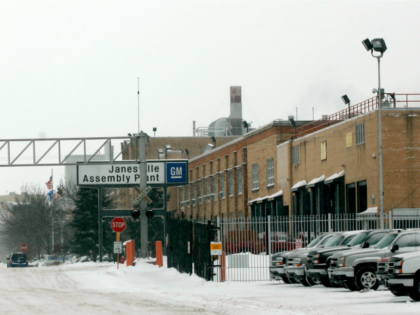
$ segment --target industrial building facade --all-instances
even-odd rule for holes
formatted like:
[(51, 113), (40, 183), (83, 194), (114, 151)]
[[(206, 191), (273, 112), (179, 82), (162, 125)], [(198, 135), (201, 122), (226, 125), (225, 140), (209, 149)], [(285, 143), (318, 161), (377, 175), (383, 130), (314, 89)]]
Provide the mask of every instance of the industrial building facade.
[[(379, 164), (378, 109), (373, 100), (362, 110), (356, 104), (351, 110), (327, 117), (319, 124), (311, 123), (309, 128), (298, 127), (297, 137), (293, 136), (295, 131), (286, 121), (276, 121), (211, 151), (190, 159), (190, 185), (178, 187), (178, 200), (177, 215), (188, 218), (209, 220), (216, 216), (238, 218), (270, 215), (289, 215), (358, 214), (367, 210), (376, 211), (379, 207)], [(405, 214), (417, 213), (420, 209), (420, 108), (395, 107), (382, 108), (383, 170), (384, 198), (384, 211)]]

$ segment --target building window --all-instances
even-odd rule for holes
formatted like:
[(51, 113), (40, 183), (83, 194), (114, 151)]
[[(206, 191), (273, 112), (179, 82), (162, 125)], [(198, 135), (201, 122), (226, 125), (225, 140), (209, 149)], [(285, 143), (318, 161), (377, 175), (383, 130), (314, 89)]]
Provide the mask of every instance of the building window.
[(356, 125), (356, 145), (362, 144), (365, 143), (365, 124), (364, 123)]
[(243, 178), (242, 173), (242, 169), (240, 169), (242, 168), (238, 169), (238, 194), (241, 194), (242, 192)]
[(253, 184), (252, 189), (259, 189), (259, 164), (253, 164), (252, 167), (252, 174)]
[(187, 189), (187, 193), (186, 200), (189, 201), (190, 197), (190, 186), (188, 186)]
[(292, 148), (292, 158), (293, 164), (299, 164), (299, 146), (296, 146)]
[(233, 176), (233, 172), (230, 172), (229, 175), (229, 190), (230, 194), (228, 195), (233, 196), (234, 190)]
[(214, 176), (213, 179), (213, 186), (214, 186), (213, 188), (214, 200), (217, 200), (217, 195), (218, 191), (217, 186), (217, 176)]
[(327, 158), (327, 143), (328, 142), (324, 141), (322, 142), (321, 143), (321, 160), (326, 160)]
[(200, 196), (199, 194), (199, 199), (200, 203), (202, 202), (203, 192), (203, 181), (200, 181), (199, 186), (200, 191), (199, 192)]
[(210, 193), (210, 181), (208, 178), (206, 181), (206, 195), (209, 195)]
[(270, 158), (272, 159), (267, 160), (267, 185), (270, 186), (274, 185), (274, 158)]
[(225, 197), (225, 174), (222, 174), (221, 179), (221, 188), (220, 197), (223, 198)]
[(184, 188), (181, 188), (180, 191), (180, 196), (181, 204), (184, 200)]
[(193, 196), (195, 202), (197, 199), (197, 190), (195, 184), (193, 187)]

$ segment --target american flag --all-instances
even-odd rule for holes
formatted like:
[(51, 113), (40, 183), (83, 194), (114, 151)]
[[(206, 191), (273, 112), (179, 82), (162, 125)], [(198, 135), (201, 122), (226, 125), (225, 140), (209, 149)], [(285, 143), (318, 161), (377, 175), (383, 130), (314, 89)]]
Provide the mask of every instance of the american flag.
[(51, 190), (53, 186), (52, 181), (52, 176), (51, 176), (48, 182), (45, 183), (49, 191), (50, 190)]

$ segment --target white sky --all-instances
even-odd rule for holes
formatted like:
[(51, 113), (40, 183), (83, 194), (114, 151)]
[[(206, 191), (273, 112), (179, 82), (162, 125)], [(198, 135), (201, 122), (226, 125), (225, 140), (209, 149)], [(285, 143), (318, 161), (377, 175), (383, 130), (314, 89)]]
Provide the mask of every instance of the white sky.
[[(418, 86), (420, 72), (418, 58), (420, 41), (416, 40), (416, 33), (420, 28), (420, 2), (390, 2), (338, 1), (334, 2), (270, 1), (0, 1), (0, 139), (33, 138), (123, 136), (137, 131), (137, 78), (140, 78), (140, 122), (142, 130), (152, 135), (152, 128), (157, 127), (157, 136), (192, 136), (192, 121), (196, 120), (199, 126), (206, 126), (214, 120), (229, 115), (229, 86), (241, 85), (243, 95), (243, 117), (255, 126), (263, 125), (277, 118), (286, 119), (298, 111), (298, 119), (312, 119), (312, 106), (317, 120), (323, 114), (331, 114), (344, 108), (340, 97), (347, 93), (353, 105), (373, 96), (372, 88), (377, 87), (377, 63), (360, 43), (366, 38), (384, 37), (389, 48), (381, 62), (382, 84), (387, 92), (408, 93), (420, 92)], [(49, 167), (0, 168), (0, 195), (13, 191), (19, 192), (23, 183), (44, 184), (52, 173)], [(56, 184), (63, 175), (64, 169), (57, 166), (54, 170)]]

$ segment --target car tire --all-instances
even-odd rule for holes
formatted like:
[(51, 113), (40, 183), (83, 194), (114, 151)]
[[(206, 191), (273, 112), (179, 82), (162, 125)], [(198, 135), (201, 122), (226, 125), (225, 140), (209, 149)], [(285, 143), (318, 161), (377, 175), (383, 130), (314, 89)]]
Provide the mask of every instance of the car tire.
[(409, 293), (410, 298), (416, 301), (420, 301), (420, 276), (419, 274), (415, 277), (414, 281), (414, 285), (412, 289)]
[(288, 277), (286, 276), (282, 276), (282, 279), (285, 284), (291, 284), (292, 283)]
[(320, 280), (322, 285), (329, 288), (329, 287), (333, 287), (333, 285), (330, 281), (329, 279), (322, 279)]
[(410, 294), (407, 292), (399, 291), (395, 290), (391, 290), (390, 288), (390, 292), (395, 296), (407, 296)]
[(342, 285), (349, 290), (352, 291), (359, 291), (358, 287), (353, 283), (347, 282), (344, 283), (346, 284)]
[(313, 286), (317, 284), (319, 284), (314, 281), (314, 280), (306, 275), (305, 274), (305, 278), (301, 280), (300, 279), (301, 284), (308, 287)]
[(376, 277), (376, 269), (372, 267), (368, 266), (367, 266), (359, 269), (359, 270), (356, 274), (355, 283), (357, 288), (360, 290), (366, 289), (375, 290), (379, 287), (379, 282), (377, 278)]

